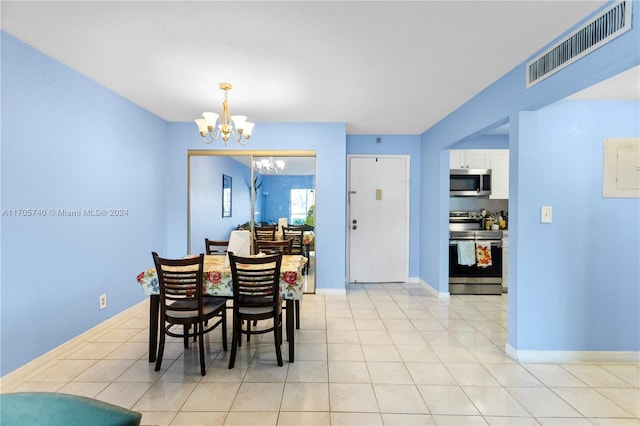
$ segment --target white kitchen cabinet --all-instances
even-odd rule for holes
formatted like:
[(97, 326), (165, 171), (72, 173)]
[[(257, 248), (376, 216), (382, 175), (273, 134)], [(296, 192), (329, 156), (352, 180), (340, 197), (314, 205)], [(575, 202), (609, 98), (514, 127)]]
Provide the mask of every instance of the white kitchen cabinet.
[(490, 150), (450, 150), (450, 169), (461, 169), (465, 168), (474, 169), (485, 169), (490, 168)]
[(490, 167), (492, 176), (491, 180), (492, 188), (490, 199), (509, 199), (509, 149), (494, 149), (492, 150), (488, 150), (490, 155)]

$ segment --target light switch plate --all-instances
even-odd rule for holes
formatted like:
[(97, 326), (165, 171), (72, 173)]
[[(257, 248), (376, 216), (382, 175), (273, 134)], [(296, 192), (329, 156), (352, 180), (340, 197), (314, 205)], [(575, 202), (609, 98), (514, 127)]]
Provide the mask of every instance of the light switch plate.
[(551, 223), (552, 221), (552, 207), (550, 206), (542, 206), (541, 209), (541, 223)]

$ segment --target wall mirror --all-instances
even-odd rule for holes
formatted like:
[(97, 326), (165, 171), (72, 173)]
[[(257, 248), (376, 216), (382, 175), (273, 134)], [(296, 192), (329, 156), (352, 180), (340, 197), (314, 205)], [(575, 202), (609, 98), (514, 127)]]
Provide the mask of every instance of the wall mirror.
[[(188, 252), (193, 254), (204, 253), (204, 239), (228, 240), (232, 231), (253, 229), (265, 225), (277, 225), (276, 238), (283, 238), (283, 227), (304, 227), (304, 254), (309, 260), (305, 273), (305, 293), (315, 293), (315, 246), (317, 237), (315, 217), (316, 206), (315, 197), (315, 151), (247, 151), (189, 150), (188, 155)], [(228, 199), (225, 194), (228, 179)], [(223, 184), (218, 183), (223, 174)]]
[(223, 218), (232, 216), (232, 177), (222, 174), (222, 216)]

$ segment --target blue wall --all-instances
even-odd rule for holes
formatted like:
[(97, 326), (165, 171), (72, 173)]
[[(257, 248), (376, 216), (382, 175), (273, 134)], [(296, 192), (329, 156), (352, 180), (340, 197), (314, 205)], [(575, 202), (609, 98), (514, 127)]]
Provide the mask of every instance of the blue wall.
[[(563, 101), (534, 112), (523, 113), (520, 118), (518, 145), (520, 162), (518, 172), (518, 243), (509, 250), (517, 250), (519, 262), (517, 277), (518, 297), (517, 348), (523, 350), (582, 350), (639, 351), (640, 344), (640, 199), (603, 198), (603, 140), (609, 137), (640, 137), (640, 106), (638, 102), (589, 102)], [(553, 223), (540, 224), (540, 209), (543, 205), (553, 207)]]
[[(135, 280), (136, 275), (151, 262), (151, 251), (165, 249), (165, 217), (162, 164), (166, 161), (165, 151), (167, 124), (163, 121), (3, 32), (1, 41), (2, 51), (2, 130), (2, 192), (1, 245), (1, 374), (6, 374), (140, 301), (145, 297)], [(101, 209), (125, 209), (125, 216), (61, 216), (57, 209), (74, 210)], [(41, 209), (47, 215), (29, 217), (12, 215), (13, 209)], [(107, 293), (108, 307), (99, 311), (99, 295)]]
[[(230, 232), (239, 225), (248, 222), (251, 216), (250, 191), (250, 169), (232, 158), (223, 156), (190, 156), (190, 163), (190, 239), (190, 253), (200, 253), (205, 251), (204, 239), (229, 240)], [(222, 174), (232, 177), (232, 217), (222, 217)]]
[(260, 189), (260, 195), (262, 203), (261, 217), (261, 221), (273, 223), (277, 224), (280, 217), (285, 217), (290, 224), (290, 189), (313, 189), (315, 186), (315, 180), (313, 175), (299, 176), (294, 175), (290, 176), (264, 175), (262, 179), (263, 184)]
[[(420, 201), (424, 221), (436, 225), (420, 229), (420, 278), (441, 293), (448, 292), (447, 210), (449, 149), (499, 124), (510, 122), (510, 198), (508, 344), (516, 350), (590, 350), (597, 347), (602, 350), (638, 350), (638, 312), (628, 311), (629, 302), (615, 295), (623, 291), (638, 305), (637, 291), (628, 287), (639, 282), (637, 271), (606, 269), (614, 276), (600, 282), (601, 275), (589, 275), (586, 282), (574, 282), (576, 270), (592, 270), (591, 246), (573, 245), (571, 238), (575, 234), (556, 223), (543, 229), (547, 242), (554, 245), (559, 241), (565, 241), (561, 247), (574, 249), (575, 260), (564, 262), (551, 258), (549, 254), (532, 253), (523, 248), (538, 227), (530, 219), (539, 215), (539, 205), (524, 200), (535, 194), (535, 183), (528, 184), (525, 175), (531, 172), (530, 161), (547, 172), (556, 184), (568, 194), (573, 187), (586, 184), (571, 167), (548, 167), (552, 164), (557, 165), (556, 152), (543, 149), (548, 145), (538, 139), (537, 133), (544, 134), (545, 121), (536, 120), (534, 111), (639, 64), (640, 60), (640, 3), (634, 2), (631, 30), (527, 90), (525, 86), (525, 61), (423, 134), (421, 160), (422, 183)], [(603, 340), (601, 331), (592, 339), (567, 337), (571, 335), (582, 336), (589, 331), (585, 319), (586, 314), (596, 314), (596, 318), (609, 317), (597, 328), (615, 324), (628, 324), (621, 329), (610, 329), (611, 336)], [(606, 296), (613, 304), (604, 310), (594, 309), (595, 298), (580, 298), (586, 289), (604, 291), (608, 282), (626, 283)], [(564, 288), (559, 288), (560, 283), (576, 292), (572, 311), (563, 312), (555, 302), (556, 298), (563, 299)], [(543, 273), (550, 261), (554, 278), (552, 286), (544, 285), (546, 293), (533, 298), (527, 297), (536, 290), (531, 285), (549, 278)], [(577, 158), (598, 166), (585, 173), (601, 173), (600, 153), (591, 149), (586, 153), (581, 153)], [(581, 200), (581, 207), (589, 211), (589, 206), (598, 204), (602, 188), (591, 184), (591, 195)], [(617, 210), (610, 210), (602, 220), (624, 223), (629, 221), (627, 214)], [(600, 233), (599, 245), (612, 248), (620, 238), (619, 234)], [(565, 214), (572, 206), (560, 200), (553, 208)], [(572, 133), (571, 129), (554, 127), (556, 139)], [(640, 244), (640, 238), (637, 234), (626, 234), (630, 240), (627, 247)], [(602, 137), (609, 124), (590, 123), (600, 129), (594, 133)], [(638, 123), (637, 113), (630, 121)], [(582, 310), (582, 315), (572, 317), (578, 310)], [(580, 213), (574, 212), (580, 224)], [(637, 255), (632, 264), (638, 264)], [(582, 279), (586, 275), (578, 272)], [(625, 136), (639, 136), (633, 133)]]
[[(409, 217), (410, 230), (409, 253), (409, 277), (419, 277), (420, 244), (419, 243), (420, 227), (423, 222), (423, 216), (420, 209), (420, 189), (421, 181), (420, 158), (421, 148), (419, 136), (403, 135), (405, 136), (395, 135), (373, 136), (367, 135), (347, 135), (347, 154), (374, 155), (408, 155), (410, 159), (410, 195)], [(380, 144), (375, 140), (380, 136)]]

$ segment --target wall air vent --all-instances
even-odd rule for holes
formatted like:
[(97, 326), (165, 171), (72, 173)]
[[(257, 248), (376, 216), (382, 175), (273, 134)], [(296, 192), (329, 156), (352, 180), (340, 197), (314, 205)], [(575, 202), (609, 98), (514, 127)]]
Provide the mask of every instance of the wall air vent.
[(631, 29), (631, 0), (624, 0), (615, 3), (560, 41), (527, 63), (526, 68), (526, 87), (529, 88), (577, 60), (621, 35)]

